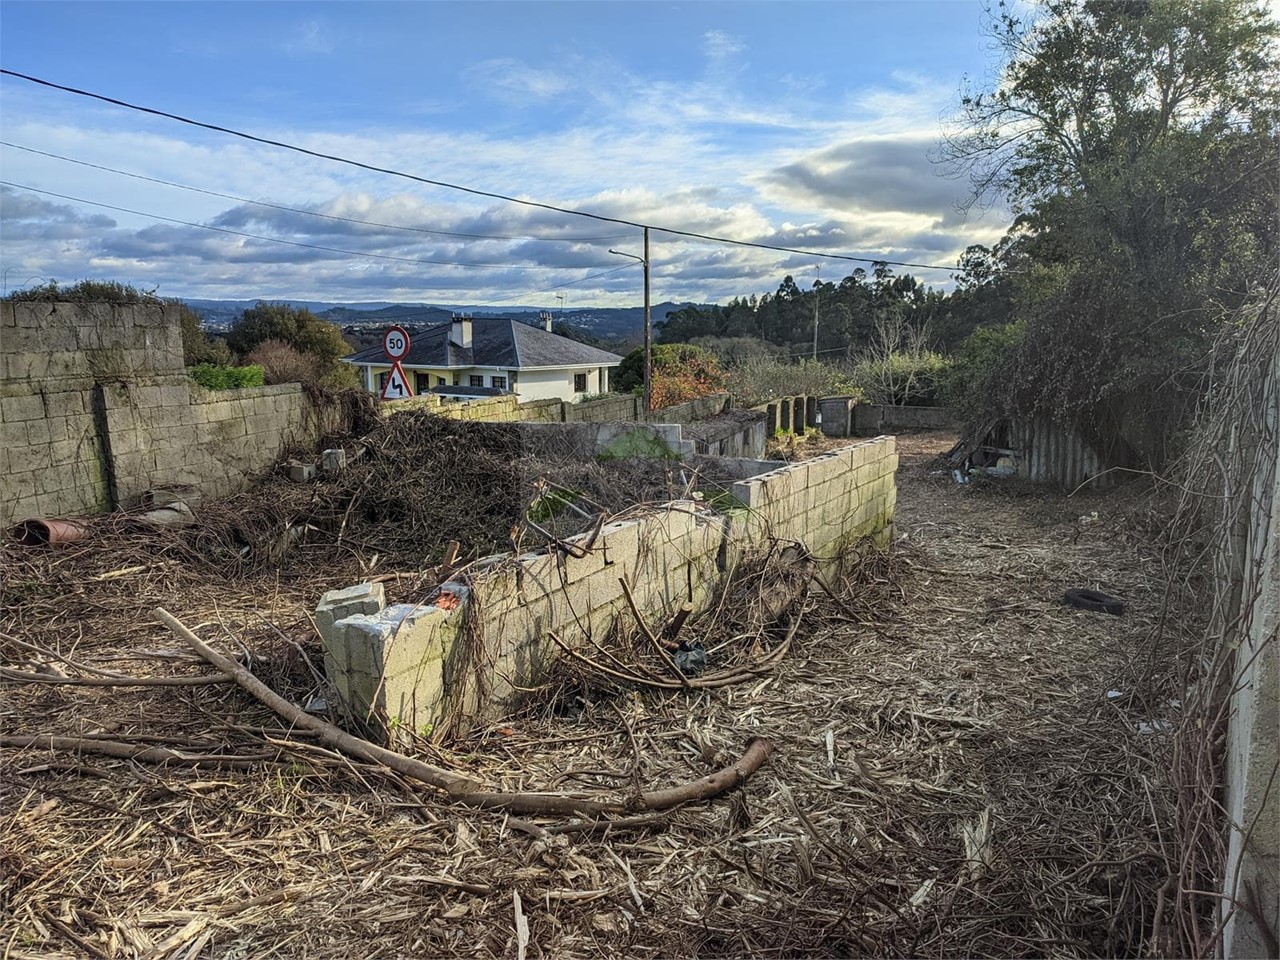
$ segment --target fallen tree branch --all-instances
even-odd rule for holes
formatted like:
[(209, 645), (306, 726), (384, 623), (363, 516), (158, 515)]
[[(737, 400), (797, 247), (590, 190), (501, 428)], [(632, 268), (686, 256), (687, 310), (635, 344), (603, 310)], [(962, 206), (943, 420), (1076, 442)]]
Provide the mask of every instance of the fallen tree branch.
[(625, 578), (619, 578), (619, 582), (622, 588), (626, 601), (639, 628), (649, 641), (666, 667), (676, 678), (684, 689), (689, 689), (689, 680), (674, 661), (664, 643), (653, 633), (642, 614), (635, 600), (629, 584)]
[(756, 664), (704, 675), (691, 679), (686, 678), (683, 684), (648, 676), (640, 676), (625, 670), (616, 670), (589, 658), (574, 650), (553, 631), (548, 631), (548, 636), (564, 653), (588, 667), (614, 679), (662, 690), (715, 689), (751, 681), (772, 669), (787, 653), (800, 624), (803, 611), (798, 611), (781, 643)]
[(771, 741), (754, 737), (738, 762), (696, 781), (649, 792), (622, 801), (539, 792), (483, 792), (479, 782), (353, 736), (306, 712), (273, 692), (243, 666), (212, 649), (166, 610), (156, 607), (154, 616), (214, 667), (230, 675), (240, 687), (293, 725), (316, 732), (321, 742), (358, 759), (381, 764), (410, 779), (443, 791), (450, 799), (468, 806), (518, 814), (567, 815), (600, 815), (632, 813), (638, 810), (660, 811), (718, 795), (736, 787), (757, 771), (772, 751)]
[(182, 686), (212, 685), (230, 682), (232, 678), (224, 673), (186, 677), (146, 677), (104, 676), (84, 678), (66, 677), (35, 673), (0, 667), (0, 676), (7, 680), (40, 684), (113, 687)]
[(350, 756), (389, 767), (408, 777), (454, 795), (480, 790), (481, 786), (478, 782), (444, 769), (386, 749), (346, 733), (337, 727), (307, 713), (274, 692), (242, 665), (210, 648), (189, 629), (164, 609), (157, 607), (154, 612), (156, 617), (198, 654), (220, 671), (229, 674), (241, 688), (295, 726), (317, 732), (322, 742)]
[(59, 752), (80, 753), (92, 753), (149, 763), (193, 765), (207, 764), (231, 767), (248, 767), (261, 762), (273, 760), (278, 754), (268, 754), (249, 756), (229, 754), (195, 754), (154, 746), (146, 747), (120, 741), (78, 738), (46, 734), (29, 735), (0, 735), (0, 747), (29, 748), (45, 748)]

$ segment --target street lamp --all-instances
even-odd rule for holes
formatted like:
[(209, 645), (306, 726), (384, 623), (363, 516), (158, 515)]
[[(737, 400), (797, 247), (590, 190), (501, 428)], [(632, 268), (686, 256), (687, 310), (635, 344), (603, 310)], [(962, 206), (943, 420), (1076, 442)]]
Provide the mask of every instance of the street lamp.
[(651, 334), (650, 293), (649, 227), (645, 226), (643, 230), (643, 257), (611, 249), (607, 252), (637, 260), (642, 264), (644, 283), (644, 390), (643, 403), (646, 416), (652, 411), (652, 357)]

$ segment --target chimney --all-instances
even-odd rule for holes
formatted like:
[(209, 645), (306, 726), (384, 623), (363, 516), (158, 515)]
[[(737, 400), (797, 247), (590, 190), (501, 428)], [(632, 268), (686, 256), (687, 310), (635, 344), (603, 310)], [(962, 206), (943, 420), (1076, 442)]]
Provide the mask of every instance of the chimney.
[(542, 311), (539, 318), (542, 320), (543, 328), (546, 332), (552, 332), (553, 322), (553, 314), (549, 311)]
[(473, 328), (471, 314), (453, 314), (451, 321), (450, 341), (455, 345), (464, 349), (470, 349), (472, 345)]

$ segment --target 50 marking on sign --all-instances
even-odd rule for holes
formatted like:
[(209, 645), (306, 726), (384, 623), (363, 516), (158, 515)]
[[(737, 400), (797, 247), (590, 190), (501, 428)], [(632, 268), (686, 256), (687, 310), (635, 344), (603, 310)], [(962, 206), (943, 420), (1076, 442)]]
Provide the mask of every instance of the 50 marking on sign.
[(410, 338), (408, 332), (400, 326), (392, 326), (384, 333), (383, 342), (384, 351), (388, 358), (394, 362), (402, 360), (408, 355), (410, 346)]

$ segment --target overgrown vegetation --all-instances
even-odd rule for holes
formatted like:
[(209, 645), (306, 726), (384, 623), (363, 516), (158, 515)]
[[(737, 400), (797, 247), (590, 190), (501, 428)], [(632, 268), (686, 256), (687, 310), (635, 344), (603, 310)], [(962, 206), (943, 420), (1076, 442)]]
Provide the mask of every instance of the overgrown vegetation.
[[(655, 408), (686, 402), (725, 389), (728, 376), (713, 353), (689, 344), (653, 344), (652, 349), (652, 401)], [(613, 381), (614, 388), (620, 392), (635, 392), (643, 390), (644, 372), (644, 349), (638, 348), (627, 355), (619, 366)]]
[[(260, 303), (244, 311), (227, 333), (227, 344), (238, 354), (247, 358), (263, 347), (267, 349), (258, 359), (273, 371), (273, 376), (303, 375), (302, 382), (332, 389), (358, 386), (358, 378), (355, 368), (339, 361), (351, 350), (338, 327), (319, 318), (308, 309), (279, 303)], [(287, 379), (274, 382), (293, 382)]]
[(1073, 424), (1115, 462), (1158, 467), (1168, 461), (1189, 421), (1213, 335), (1275, 269), (1277, 152), (1280, 87), (1276, 56), (1277, 25), (1263, 5), (1242, 0), (1195, 4), (1160, 0), (1144, 3), (1052, 0), (1029, 19), (1003, 4), (994, 13), (990, 30), (1004, 62), (990, 88), (965, 90), (941, 158), (972, 177), (975, 201), (1005, 200), (1019, 217), (975, 289), (1001, 284), (1026, 335), (1011, 340), (994, 398), (1002, 408)]
[(228, 366), (203, 363), (189, 368), (188, 373), (197, 384), (209, 390), (222, 390), (264, 386), (264, 372), (262, 367), (257, 365)]
[(741, 360), (728, 367), (727, 386), (738, 406), (755, 406), (779, 397), (796, 395), (825, 396), (845, 395), (861, 399), (865, 396), (846, 370), (833, 364), (813, 359), (803, 359), (795, 363), (775, 357), (762, 357), (757, 356)]
[(157, 304), (162, 302), (153, 291), (142, 291), (131, 285), (113, 281), (85, 279), (70, 285), (61, 285), (53, 278), (39, 286), (15, 290), (8, 293), (5, 299), (15, 302), (63, 302), (86, 303), (100, 302), (118, 304)]

